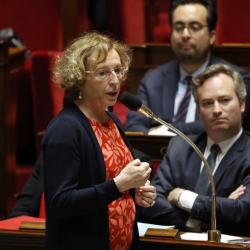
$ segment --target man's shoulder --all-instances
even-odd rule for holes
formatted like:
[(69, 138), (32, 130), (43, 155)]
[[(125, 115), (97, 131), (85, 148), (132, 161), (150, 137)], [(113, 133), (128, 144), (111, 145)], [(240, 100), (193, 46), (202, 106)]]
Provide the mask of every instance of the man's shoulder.
[(210, 64), (217, 64), (217, 63), (221, 64), (225, 64), (229, 66), (240, 73), (245, 73), (250, 75), (250, 73), (248, 71), (241, 67), (226, 60), (222, 58), (214, 56), (212, 56), (211, 59)]
[[(187, 147), (187, 148), (191, 147), (189, 143), (179, 136), (176, 136), (171, 139), (169, 146), (171, 146), (179, 148)], [(206, 143), (206, 137), (207, 139), (206, 133), (203, 133), (199, 134), (194, 134), (186, 136), (197, 146), (198, 146), (202, 145), (205, 141)]]
[[(244, 130), (243, 135), (242, 133), (243, 139), (244, 137), (247, 143), (247, 145), (249, 145), (250, 146), (250, 131), (248, 131)], [(250, 147), (249, 148), (250, 151)]]
[(142, 80), (143, 86), (148, 86), (150, 89), (152, 85), (153, 86), (155, 90), (163, 87), (161, 86), (167, 82), (177, 83), (179, 78), (179, 65), (177, 60), (173, 60), (171, 61), (160, 65), (153, 69), (148, 70), (144, 76)]
[(147, 75), (155, 75), (165, 73), (172, 74), (176, 72), (177, 72), (178, 68), (179, 68), (179, 64), (177, 60), (172, 60), (163, 64), (158, 65), (157, 67), (149, 70), (146, 74)]

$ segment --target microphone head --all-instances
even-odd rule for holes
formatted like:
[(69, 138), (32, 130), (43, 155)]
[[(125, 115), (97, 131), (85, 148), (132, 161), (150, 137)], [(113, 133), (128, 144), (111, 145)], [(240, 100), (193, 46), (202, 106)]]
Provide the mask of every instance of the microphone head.
[(140, 109), (142, 105), (142, 103), (140, 99), (134, 95), (126, 91), (124, 91), (119, 98), (120, 101), (131, 110), (136, 111)]

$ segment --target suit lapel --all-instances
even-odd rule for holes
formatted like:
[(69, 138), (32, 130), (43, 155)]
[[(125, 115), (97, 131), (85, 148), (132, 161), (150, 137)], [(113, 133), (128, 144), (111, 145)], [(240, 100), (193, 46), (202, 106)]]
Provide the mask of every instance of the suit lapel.
[(192, 149), (194, 151), (189, 160), (190, 164), (188, 164), (192, 167), (186, 172), (189, 172), (187, 177), (186, 180), (188, 180), (190, 186), (188, 188), (191, 190), (193, 190), (195, 186), (200, 174), (201, 160), (197, 153)]
[[(247, 141), (244, 132), (243, 133), (240, 137), (233, 145), (226, 154), (220, 163), (217, 170), (216, 171), (214, 177), (216, 187), (220, 182), (223, 176), (225, 171), (230, 171), (231, 168), (236, 166), (237, 162), (241, 155), (242, 150), (243, 151)], [(236, 165), (235, 163), (236, 161)]]
[(166, 69), (163, 73), (163, 80), (165, 84), (163, 86), (163, 96), (164, 96), (162, 104), (163, 105), (162, 107), (163, 113), (165, 117), (164, 118), (168, 120), (171, 120), (173, 116), (174, 112), (174, 106), (176, 93), (178, 85), (179, 77), (179, 71), (177, 62), (176, 62), (171, 69), (171, 73), (167, 70)]
[[(200, 158), (193, 148), (191, 148), (191, 152), (189, 154), (190, 156), (188, 160), (187, 159), (188, 164), (187, 164), (190, 168), (187, 170), (186, 168), (185, 172), (187, 173), (186, 180), (189, 180), (189, 184), (188, 182), (189, 187), (187, 187), (191, 190), (193, 190), (195, 186), (200, 174), (201, 160)], [(205, 149), (207, 137), (205, 133), (204, 133), (200, 135), (194, 142), (200, 150), (203, 153)]]

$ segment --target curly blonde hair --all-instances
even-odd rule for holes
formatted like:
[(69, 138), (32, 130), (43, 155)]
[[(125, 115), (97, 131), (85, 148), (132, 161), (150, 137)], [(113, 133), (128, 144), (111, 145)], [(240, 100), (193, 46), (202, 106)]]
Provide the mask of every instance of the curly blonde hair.
[[(95, 66), (100, 63), (104, 62), (107, 56), (109, 51), (113, 49), (116, 50), (120, 57), (122, 67), (127, 71), (131, 62), (131, 50), (124, 44), (114, 39), (107, 35), (102, 34), (97, 32), (89, 32), (73, 41), (64, 51), (61, 56), (56, 59), (54, 69), (54, 79), (57, 84), (66, 91), (66, 93), (70, 94), (73, 99), (76, 99), (80, 91), (80, 89), (86, 78), (86, 71), (91, 67)], [(98, 56), (95, 65), (89, 65), (88, 59), (93, 53), (97, 53)]]

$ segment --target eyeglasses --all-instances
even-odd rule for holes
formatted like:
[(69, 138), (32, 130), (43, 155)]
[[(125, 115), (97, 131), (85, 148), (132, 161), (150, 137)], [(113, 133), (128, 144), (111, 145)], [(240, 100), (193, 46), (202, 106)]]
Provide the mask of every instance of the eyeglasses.
[(122, 67), (116, 67), (118, 68), (110, 69), (98, 69), (94, 71), (86, 71), (86, 73), (91, 74), (93, 74), (96, 79), (97, 80), (104, 81), (109, 80), (112, 74), (114, 73), (118, 79), (119, 80), (121, 81), (126, 79), (127, 71)]
[(173, 24), (173, 29), (176, 33), (181, 34), (183, 34), (185, 28), (187, 28), (189, 33), (192, 35), (195, 34), (199, 33), (203, 28), (208, 27), (208, 25), (204, 25), (198, 22), (193, 22), (185, 24), (185, 23), (180, 22)]

